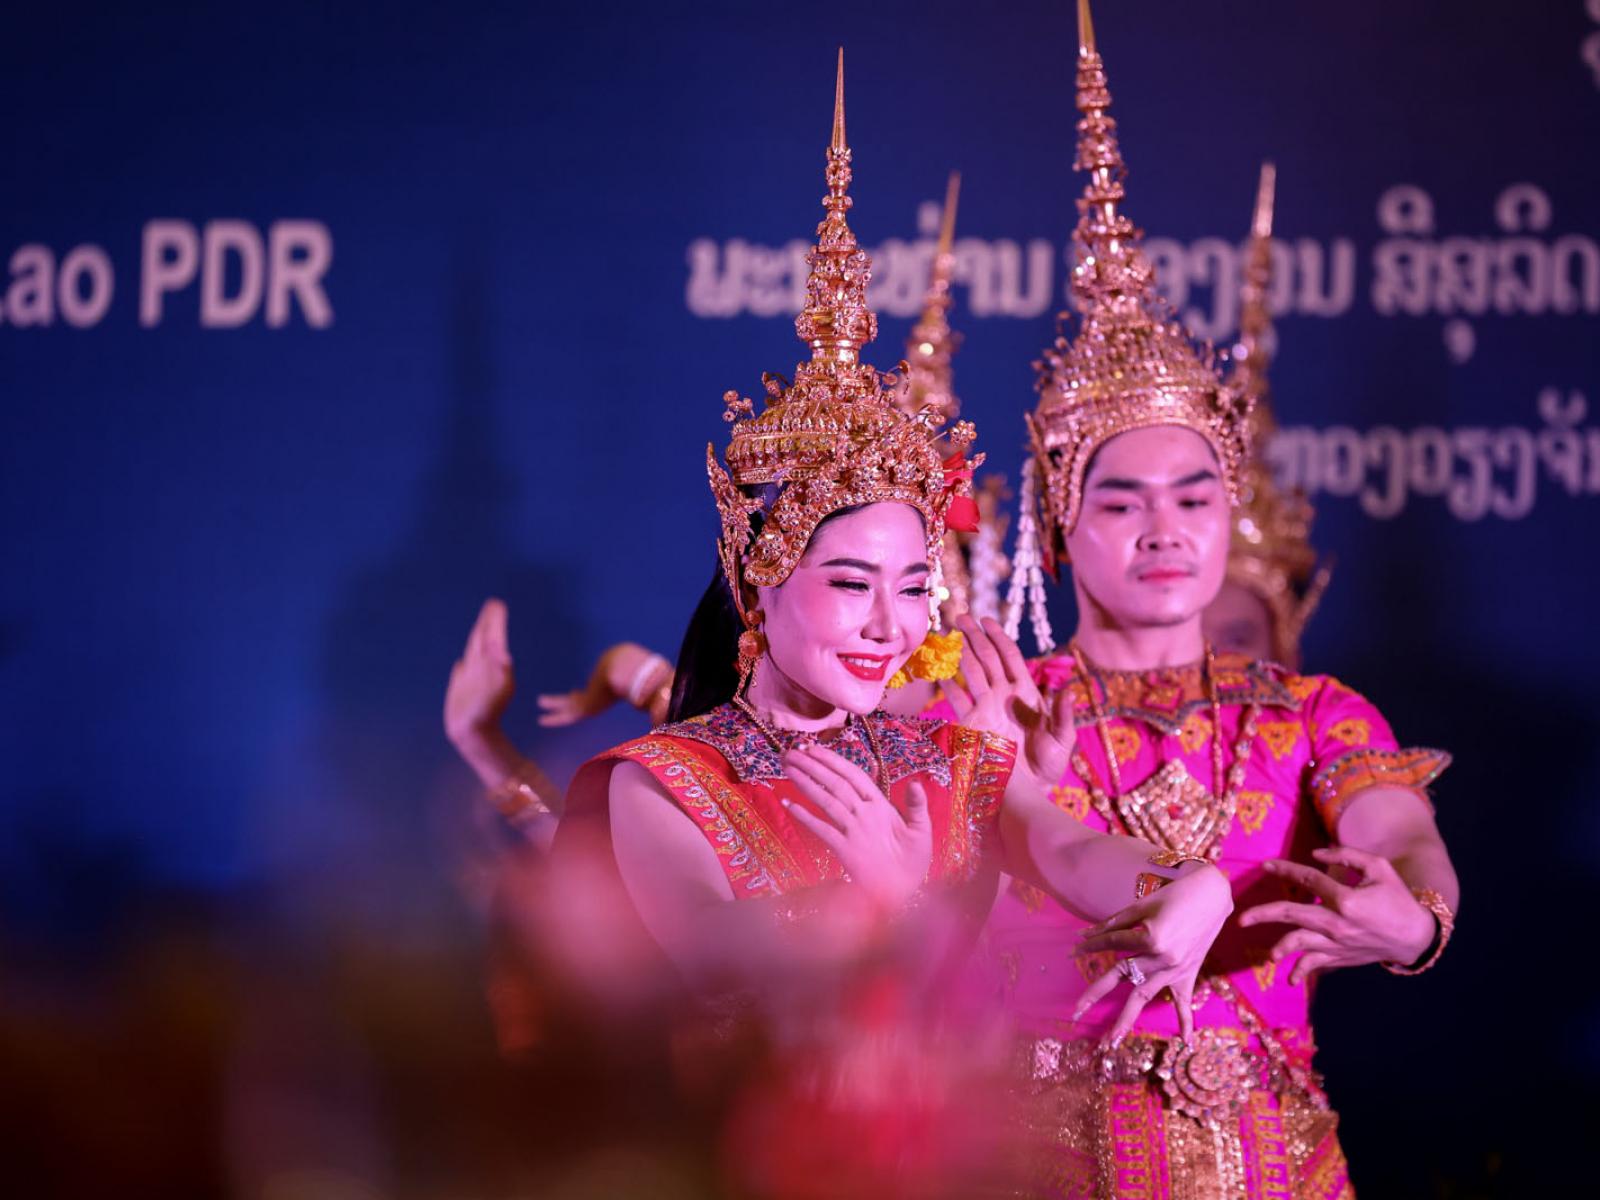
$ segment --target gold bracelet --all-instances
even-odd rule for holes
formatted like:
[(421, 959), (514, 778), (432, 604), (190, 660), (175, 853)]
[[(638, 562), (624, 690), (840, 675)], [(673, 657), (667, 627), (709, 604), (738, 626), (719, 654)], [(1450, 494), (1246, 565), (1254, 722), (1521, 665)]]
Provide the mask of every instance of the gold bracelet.
[[(1169, 869), (1179, 867), (1190, 862), (1211, 865), (1210, 860), (1206, 858), (1167, 850), (1157, 850), (1147, 860), (1149, 865)], [(1136, 900), (1141, 900), (1172, 881), (1169, 877), (1143, 871), (1136, 877), (1134, 889)]]
[(1454, 913), (1440, 893), (1430, 888), (1412, 888), (1412, 894), (1419, 904), (1434, 915), (1437, 925), (1437, 931), (1434, 939), (1417, 962), (1409, 965), (1404, 965), (1386, 961), (1381, 964), (1389, 973), (1405, 976), (1417, 975), (1430, 969), (1437, 963), (1452, 935), (1455, 921)]
[(514, 826), (522, 826), (544, 815), (551, 815), (551, 810), (532, 784), (518, 775), (511, 775), (487, 792), (487, 797), (503, 819)]
[(668, 671), (669, 683), (673, 667), (659, 654), (651, 653), (641, 665), (637, 667), (626, 689), (626, 698), (632, 707), (642, 710), (648, 709), (650, 700), (659, 689), (645, 686), (658, 677), (662, 670)]

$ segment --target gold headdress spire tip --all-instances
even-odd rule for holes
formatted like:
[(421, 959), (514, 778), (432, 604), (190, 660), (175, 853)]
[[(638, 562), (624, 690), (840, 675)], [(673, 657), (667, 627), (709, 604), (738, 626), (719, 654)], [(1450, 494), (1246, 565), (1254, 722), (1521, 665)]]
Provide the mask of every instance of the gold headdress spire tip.
[(846, 137), (844, 99), (844, 52), (842, 46), (838, 50), (836, 81), (835, 106), (831, 144), (830, 148), (835, 152), (847, 150)]
[(1259, 446), (1275, 427), (1268, 401), (1269, 392), (1267, 374), (1271, 359), (1271, 335), (1270, 292), (1272, 273), (1271, 237), (1275, 202), (1275, 167), (1268, 161), (1261, 166), (1249, 240), (1245, 252), (1240, 294), (1239, 337), (1233, 351), (1232, 385), (1251, 406), (1251, 424), (1254, 440)]
[(947, 181), (947, 189), (941, 217), (941, 224), (935, 259), (936, 267), (939, 259), (950, 255), (952, 251), (955, 223), (958, 204), (961, 178), (959, 171), (951, 171)]
[(1271, 238), (1272, 229), (1275, 199), (1275, 165), (1270, 161), (1263, 161), (1260, 171), (1257, 198), (1252, 220), (1251, 233), (1253, 238)]
[[(798, 337), (811, 349), (810, 358), (796, 367), (793, 383), (775, 374), (764, 375), (765, 405), (758, 416), (752, 401), (732, 391), (725, 394), (725, 418), (734, 426), (724, 469), (708, 445), (708, 474), (723, 522), (718, 554), (736, 601), (744, 612), (742, 585), (778, 586), (790, 575), (821, 519), (841, 508), (886, 501), (909, 503), (923, 514), (931, 562), (937, 560), (951, 500), (971, 494), (970, 473), (982, 455), (948, 477), (935, 433), (944, 420), (937, 412), (909, 416), (896, 404), (903, 394), (900, 380), (860, 361), (860, 349), (877, 335), (877, 321), (866, 300), (872, 262), (849, 228), (851, 154), (845, 134), (843, 48), (838, 59), (832, 129), (826, 156), (827, 195), (815, 245), (809, 250), (805, 303), (795, 322)], [(945, 438), (953, 447), (965, 447), (975, 435), (969, 423), (960, 422)], [(751, 518), (760, 511), (766, 515), (761, 532), (751, 540)]]
[(1211, 346), (1193, 343), (1157, 291), (1155, 273), (1142, 248), (1142, 233), (1119, 209), (1125, 198), (1126, 169), (1120, 149), (1103, 60), (1097, 48), (1088, 0), (1078, 0), (1079, 54), (1076, 72), (1077, 136), (1075, 168), (1088, 174), (1073, 235), (1075, 258), (1071, 281), (1073, 305), (1080, 319), (1075, 339), (1060, 335), (1039, 364), (1041, 400), (1029, 423), (1043, 488), (1045, 515), (1043, 559), (1053, 570), (1060, 542), (1076, 525), (1087, 464), (1103, 443), (1124, 431), (1158, 425), (1180, 425), (1202, 434), (1216, 454), (1230, 499), (1236, 497), (1237, 473), (1249, 450), (1244, 410), (1237, 398), (1223, 387)]
[(1269, 301), (1272, 279), (1271, 237), (1275, 202), (1275, 167), (1268, 161), (1261, 168), (1240, 292), (1240, 328), (1231, 385), (1250, 407), (1249, 420), (1254, 452), (1241, 471), (1239, 503), (1234, 515), (1227, 577), (1260, 597), (1271, 615), (1275, 659), (1286, 663), (1298, 660), (1300, 637), (1328, 582), (1330, 567), (1317, 568), (1317, 555), (1309, 540), (1314, 510), (1303, 494), (1279, 489), (1262, 454), (1276, 427), (1269, 401), (1268, 371), (1271, 360), (1271, 317)]
[(952, 358), (960, 338), (949, 328), (948, 313), (952, 303), (951, 284), (955, 260), (953, 250), (955, 222), (959, 196), (960, 173), (952, 170), (948, 178), (939, 234), (930, 270), (930, 280), (921, 315), (911, 331), (906, 350), (907, 371), (902, 403), (903, 411), (913, 416), (930, 409), (944, 421), (954, 420), (959, 411), (959, 401), (953, 390)]

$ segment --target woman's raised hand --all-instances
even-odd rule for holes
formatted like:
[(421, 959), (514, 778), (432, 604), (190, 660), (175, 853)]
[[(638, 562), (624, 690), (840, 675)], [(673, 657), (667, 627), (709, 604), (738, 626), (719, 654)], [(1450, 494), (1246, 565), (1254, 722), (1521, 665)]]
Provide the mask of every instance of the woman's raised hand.
[(1021, 762), (1046, 789), (1058, 783), (1066, 771), (1076, 736), (1070, 690), (1062, 689), (1047, 705), (1020, 651), (998, 622), (988, 617), (980, 621), (968, 615), (957, 619), (956, 626), (963, 636), (961, 667), (966, 686), (965, 691), (946, 682), (941, 685), (960, 723), (1014, 740), (1023, 754)]
[(886, 908), (899, 908), (922, 885), (931, 862), (932, 830), (926, 793), (919, 783), (910, 785), (904, 818), (864, 770), (835, 751), (810, 742), (793, 748), (783, 756), (787, 776), (821, 816), (796, 803), (784, 802), (791, 816), (833, 851), (852, 880)]
[(1079, 953), (1113, 951), (1119, 955), (1117, 967), (1090, 984), (1074, 1012), (1074, 1021), (1126, 979), (1133, 987), (1107, 1039), (1115, 1046), (1126, 1035), (1140, 1012), (1166, 988), (1171, 989), (1182, 1036), (1187, 1043), (1193, 1036), (1192, 995), (1209, 949), (1234, 906), (1228, 879), (1213, 865), (1196, 865), (1149, 896), (1085, 931)]
[(657, 720), (665, 719), (665, 708), (652, 703), (665, 680), (670, 685), (672, 668), (665, 660), (651, 650), (634, 643), (626, 642), (613, 645), (603, 652), (582, 689), (561, 693), (538, 695), (537, 701), (542, 711), (538, 719), (541, 726), (552, 727), (568, 726), (597, 715), (621, 699), (627, 699)]
[(444, 708), (444, 724), (450, 740), (458, 746), (499, 730), (503, 716), (513, 696), (515, 684), (507, 637), (508, 612), (504, 602), (491, 597), (484, 604), (471, 630), (461, 657), (453, 665), (448, 682)]

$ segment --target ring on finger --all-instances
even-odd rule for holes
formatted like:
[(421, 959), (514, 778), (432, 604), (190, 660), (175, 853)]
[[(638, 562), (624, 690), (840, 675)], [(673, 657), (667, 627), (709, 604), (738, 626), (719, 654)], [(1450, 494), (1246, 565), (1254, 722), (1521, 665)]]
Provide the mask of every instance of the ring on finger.
[(1129, 981), (1135, 987), (1143, 986), (1146, 982), (1146, 975), (1133, 958), (1129, 957), (1118, 961), (1118, 969)]

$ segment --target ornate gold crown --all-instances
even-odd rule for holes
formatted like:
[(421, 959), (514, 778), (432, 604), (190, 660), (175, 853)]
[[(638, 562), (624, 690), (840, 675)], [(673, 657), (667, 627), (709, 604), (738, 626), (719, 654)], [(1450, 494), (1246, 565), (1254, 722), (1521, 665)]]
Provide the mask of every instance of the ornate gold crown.
[(1124, 198), (1125, 168), (1118, 143), (1102, 59), (1096, 49), (1088, 0), (1079, 0), (1080, 45), (1077, 72), (1078, 140), (1075, 168), (1090, 172), (1073, 237), (1077, 254), (1072, 276), (1073, 305), (1079, 316), (1078, 336), (1070, 340), (1062, 333), (1037, 365), (1040, 402), (1029, 420), (1034, 459), (1043, 481), (1043, 509), (1048, 522), (1041, 538), (1046, 567), (1054, 570), (1059, 541), (1075, 527), (1081, 505), (1083, 480), (1090, 459), (1105, 441), (1128, 430), (1161, 425), (1183, 425), (1204, 437), (1215, 453), (1230, 501), (1236, 498), (1239, 471), (1248, 454), (1247, 403), (1222, 384), (1211, 347), (1193, 343), (1155, 290), (1154, 272), (1141, 247), (1142, 234), (1117, 207)]
[(1271, 245), (1275, 180), (1275, 168), (1269, 162), (1262, 166), (1240, 294), (1240, 332), (1233, 356), (1232, 386), (1250, 405), (1250, 433), (1255, 452), (1241, 470), (1227, 577), (1261, 597), (1273, 619), (1274, 658), (1290, 664), (1298, 659), (1300, 638), (1328, 583), (1331, 567), (1317, 568), (1317, 554), (1308, 539), (1315, 511), (1302, 493), (1281, 491), (1261, 453), (1277, 427), (1271, 410), (1268, 374), (1271, 358), (1271, 326), (1268, 302), (1272, 268)]
[[(845, 142), (842, 49), (839, 60), (832, 139), (827, 154), (825, 217), (817, 229), (818, 243), (808, 254), (807, 303), (796, 319), (797, 334), (811, 349), (811, 359), (798, 366), (792, 383), (772, 373), (762, 376), (767, 398), (758, 417), (751, 400), (729, 390), (724, 418), (734, 425), (724, 470), (708, 444), (707, 470), (722, 522), (719, 558), (742, 615), (746, 616), (740, 583), (775, 587), (788, 577), (822, 518), (843, 508), (889, 500), (914, 505), (924, 518), (930, 564), (937, 564), (952, 500), (971, 495), (970, 473), (983, 459), (964, 460), (963, 451), (976, 435), (970, 423), (961, 421), (947, 434), (956, 456), (944, 460), (935, 439), (945, 418), (926, 406), (910, 416), (899, 407), (902, 380), (859, 361), (859, 349), (877, 334), (876, 318), (865, 302), (872, 265), (847, 224), (852, 155)], [(752, 541), (750, 519), (757, 511), (766, 514), (762, 528)]]

